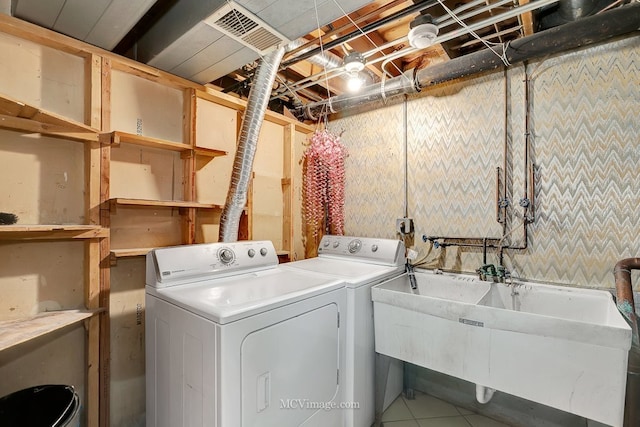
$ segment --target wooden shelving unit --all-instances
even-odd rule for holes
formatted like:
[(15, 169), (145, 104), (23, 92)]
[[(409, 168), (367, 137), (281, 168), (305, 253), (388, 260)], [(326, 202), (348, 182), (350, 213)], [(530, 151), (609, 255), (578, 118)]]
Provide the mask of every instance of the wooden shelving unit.
[(112, 210), (118, 206), (127, 206), (150, 207), (186, 208), (209, 209), (222, 209), (222, 206), (213, 204), (208, 204), (186, 201), (174, 201), (152, 200), (142, 199), (120, 198), (109, 199)]
[(0, 93), (0, 128), (30, 133), (39, 133), (51, 136), (78, 141), (98, 141), (98, 132), (89, 126), (79, 123), (44, 110), (19, 101)]
[(90, 318), (103, 310), (61, 310), (41, 313), (31, 318), (5, 321), (0, 321), (0, 351), (4, 350), (29, 341), (63, 328), (80, 322)]
[(194, 147), (188, 144), (170, 141), (118, 131), (114, 131), (109, 133), (101, 134), (100, 138), (102, 142), (108, 143), (115, 147), (122, 143), (125, 143), (154, 148), (167, 150), (181, 152), (183, 156), (188, 156), (192, 154), (204, 156), (212, 158), (227, 155), (226, 151), (198, 147)]
[(2, 225), (0, 228), (0, 240), (56, 240), (79, 239), (96, 239), (108, 237), (110, 231), (97, 225)]

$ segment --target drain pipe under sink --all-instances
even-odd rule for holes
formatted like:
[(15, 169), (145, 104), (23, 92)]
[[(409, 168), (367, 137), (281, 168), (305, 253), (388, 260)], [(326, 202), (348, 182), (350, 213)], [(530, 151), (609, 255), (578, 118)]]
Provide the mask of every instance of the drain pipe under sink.
[(495, 389), (476, 384), (476, 399), (479, 403), (484, 404), (488, 403), (490, 401), (494, 394), (496, 390)]
[(631, 280), (631, 270), (636, 270), (640, 269), (640, 258), (628, 258), (620, 261), (615, 265), (614, 272), (616, 291), (616, 300), (618, 309), (629, 322), (632, 329), (632, 344), (629, 352), (627, 372), (627, 380), (625, 402), (624, 427), (635, 427), (640, 426), (640, 409), (637, 404), (640, 400), (640, 342), (638, 335), (638, 327)]

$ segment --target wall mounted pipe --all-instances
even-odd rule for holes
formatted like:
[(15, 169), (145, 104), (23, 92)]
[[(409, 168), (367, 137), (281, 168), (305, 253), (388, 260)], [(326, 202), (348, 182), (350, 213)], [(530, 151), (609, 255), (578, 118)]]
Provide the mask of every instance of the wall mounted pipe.
[[(499, 54), (504, 54), (510, 64), (514, 64), (539, 57), (563, 52), (598, 43), (639, 30), (638, 17), (640, 10), (640, 2), (627, 5), (543, 31), (505, 44), (495, 45), (494, 50)], [(477, 52), (453, 59), (444, 63), (430, 66), (416, 72), (416, 86), (423, 88), (503, 67), (502, 59), (489, 49)], [(352, 102), (334, 102), (341, 99), (342, 95), (317, 103), (309, 104), (302, 108), (314, 115), (317, 110), (321, 110), (325, 104), (333, 103), (333, 110), (347, 109), (384, 98), (384, 93), (379, 89), (369, 88), (365, 99), (359, 99), (352, 95), (348, 97)], [(380, 93), (376, 98), (370, 95), (375, 92)]]
[(637, 406), (640, 399), (640, 342), (638, 335), (638, 324), (635, 309), (631, 276), (631, 270), (640, 270), (640, 258), (628, 258), (618, 261), (614, 268), (614, 275), (616, 291), (616, 300), (618, 308), (631, 325), (632, 331), (632, 344), (629, 353), (627, 372), (627, 381), (625, 401), (624, 427), (635, 427), (640, 425), (640, 407)]
[(264, 57), (258, 68), (249, 96), (242, 123), (238, 145), (235, 157), (230, 186), (220, 222), (219, 242), (228, 242), (237, 241), (240, 221), (241, 216), (247, 201), (247, 195), (251, 178), (253, 162), (255, 157), (259, 134), (280, 62), (284, 54), (285, 47), (281, 47)]

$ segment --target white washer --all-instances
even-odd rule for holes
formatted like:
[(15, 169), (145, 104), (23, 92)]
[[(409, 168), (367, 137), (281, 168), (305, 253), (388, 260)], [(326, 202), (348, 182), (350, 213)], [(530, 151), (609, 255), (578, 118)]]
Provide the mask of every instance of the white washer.
[[(283, 264), (282, 267), (297, 271), (317, 272), (344, 280), (347, 288), (346, 339), (346, 363), (345, 402), (358, 402), (359, 408), (345, 410), (345, 427), (369, 427), (373, 424), (375, 416), (375, 363), (373, 309), (371, 297), (371, 287), (386, 280), (403, 274), (405, 270), (405, 247), (402, 241), (387, 239), (324, 235), (318, 249), (318, 257)], [(388, 406), (402, 391), (402, 362), (394, 361), (390, 369), (384, 407)]]
[(346, 310), (346, 292), (343, 281), (311, 272), (285, 270), (279, 267), (276, 252), (271, 242), (235, 242), (193, 245), (156, 249), (147, 254), (146, 330), (147, 426), (251, 427), (342, 426), (342, 411), (325, 409), (343, 400), (345, 327), (340, 327), (340, 315)]

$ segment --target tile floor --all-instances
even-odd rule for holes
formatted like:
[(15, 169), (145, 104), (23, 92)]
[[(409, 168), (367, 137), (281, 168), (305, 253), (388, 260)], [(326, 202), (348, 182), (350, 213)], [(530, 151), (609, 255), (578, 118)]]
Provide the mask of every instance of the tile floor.
[(472, 412), (426, 394), (416, 391), (414, 400), (408, 400), (401, 394), (387, 409), (382, 416), (383, 427), (511, 427), (508, 425)]

